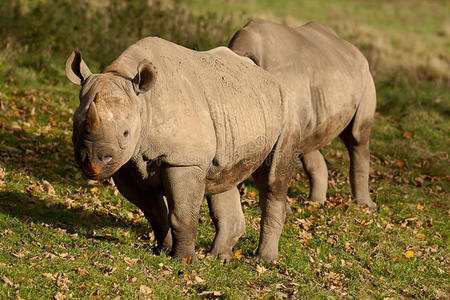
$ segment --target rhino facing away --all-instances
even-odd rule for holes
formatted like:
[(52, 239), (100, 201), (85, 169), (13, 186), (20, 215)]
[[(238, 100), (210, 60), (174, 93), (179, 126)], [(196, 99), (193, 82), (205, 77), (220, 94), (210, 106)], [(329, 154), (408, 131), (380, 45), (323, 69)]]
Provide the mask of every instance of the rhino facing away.
[(327, 166), (319, 149), (339, 135), (348, 150), (350, 157), (350, 180), (353, 195), (357, 204), (375, 209), (376, 205), (370, 198), (368, 186), (369, 166), (369, 138), (376, 106), (376, 95), (373, 81), (367, 61), (358, 49), (341, 38), (330, 28), (315, 22), (310, 22), (297, 28), (293, 28), (263, 20), (256, 19), (250, 22), (234, 35), (230, 42), (229, 47), (238, 54), (251, 59), (258, 65), (275, 76), (292, 91), (301, 126), (300, 134), (301, 139), (299, 148), (303, 154), (301, 158), (305, 170), (310, 180), (310, 200), (322, 203), (326, 201), (327, 183)]
[(276, 79), (250, 61), (223, 47), (204, 52), (197, 52), (158, 38), (145, 38), (132, 45), (99, 74), (92, 74), (78, 51), (72, 52), (66, 63), (66, 75), (71, 82), (81, 86), (79, 106), (74, 114), (73, 139), (76, 160), (86, 176), (96, 179), (112, 176), (121, 194), (140, 208), (152, 225), (159, 247), (171, 250), (171, 255), (177, 258), (195, 258), (194, 244), (196, 239), (199, 209), (206, 194), (211, 215), (217, 230), (211, 252), (214, 256), (227, 259), (232, 257), (232, 247), (246, 229), (237, 185), (252, 174), (258, 180), (263, 202), (260, 238), (257, 255), (261, 260), (277, 259), (279, 239), (285, 218), (285, 202), (288, 183), (300, 151), (300, 129), (297, 111)]

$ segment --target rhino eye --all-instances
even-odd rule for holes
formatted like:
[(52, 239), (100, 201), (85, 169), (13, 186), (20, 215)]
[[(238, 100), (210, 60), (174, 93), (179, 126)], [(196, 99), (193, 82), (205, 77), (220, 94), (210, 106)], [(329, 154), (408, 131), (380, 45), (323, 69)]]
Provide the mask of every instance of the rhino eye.
[(123, 136), (126, 137), (128, 136), (129, 132), (130, 131), (126, 130), (123, 132)]

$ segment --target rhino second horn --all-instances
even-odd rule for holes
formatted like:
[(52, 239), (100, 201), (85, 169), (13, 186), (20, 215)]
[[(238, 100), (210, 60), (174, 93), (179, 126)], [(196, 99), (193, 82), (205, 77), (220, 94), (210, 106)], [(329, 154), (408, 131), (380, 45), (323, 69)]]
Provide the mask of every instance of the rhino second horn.
[(88, 110), (86, 120), (86, 128), (89, 132), (93, 132), (97, 130), (99, 128), (100, 124), (100, 120), (95, 102), (96, 101), (92, 102)]

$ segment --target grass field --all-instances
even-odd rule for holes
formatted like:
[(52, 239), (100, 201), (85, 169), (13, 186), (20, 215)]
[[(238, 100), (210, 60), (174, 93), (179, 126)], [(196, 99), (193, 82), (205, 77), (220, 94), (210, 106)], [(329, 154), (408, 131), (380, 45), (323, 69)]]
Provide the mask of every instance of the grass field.
[[(449, 268), (449, 195), (450, 179), (448, 150), (450, 146), (450, 4), (445, 1), (280, 1), (255, 0), (251, 1), (177, 1), (166, 5), (113, 1), (107, 6), (94, 2), (68, 0), (56, 5), (50, 1), (11, 1), (0, 8), (0, 297), (21, 299), (110, 298), (267, 298), (448, 299), (450, 295)], [(78, 103), (78, 89), (67, 81), (64, 74), (64, 59), (76, 46), (81, 49), (92, 70), (97, 72), (123, 50), (125, 46), (145, 35), (157, 35), (189, 47), (202, 50), (226, 43), (236, 29), (243, 26), (252, 17), (263, 17), (297, 26), (312, 19), (334, 27), (338, 33), (361, 48), (368, 58), (376, 80), (378, 99), (376, 120), (372, 134), (370, 186), (372, 198), (378, 203), (378, 211), (373, 213), (358, 208), (351, 201), (348, 177), (348, 156), (341, 142), (335, 141), (324, 149), (330, 175), (328, 203), (321, 207), (307, 201), (308, 183), (300, 165), (290, 184), (289, 199), (294, 213), (287, 218), (280, 244), (280, 260), (272, 264), (255, 262), (254, 256), (259, 236), (258, 194), (250, 180), (242, 188), (242, 200), (248, 230), (235, 247), (235, 259), (227, 264), (204, 257), (212, 243), (214, 231), (205, 203), (202, 208), (198, 238), (196, 246), (199, 262), (193, 265), (171, 259), (164, 254), (155, 256), (153, 236), (147, 222), (140, 211), (117, 193), (111, 180), (99, 182), (84, 179), (74, 160), (71, 139), (72, 114)]]

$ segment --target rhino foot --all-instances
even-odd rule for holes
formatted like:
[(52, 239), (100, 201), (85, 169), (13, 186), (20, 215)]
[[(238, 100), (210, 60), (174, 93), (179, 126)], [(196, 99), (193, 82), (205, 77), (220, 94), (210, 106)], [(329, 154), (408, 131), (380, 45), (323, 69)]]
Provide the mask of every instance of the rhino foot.
[(171, 255), (174, 259), (183, 261), (187, 263), (188, 264), (192, 264), (197, 262), (198, 261), (197, 257), (195, 253), (172, 253)]
[(279, 238), (275, 238), (272, 232), (272, 235), (268, 234), (266, 234), (266, 236), (262, 238), (259, 246), (258, 247), (256, 254), (256, 259), (259, 261), (265, 261), (270, 262), (274, 261), (278, 259), (278, 244)]
[(371, 211), (376, 211), (377, 209), (377, 204), (374, 202), (369, 198), (370, 199), (356, 199), (356, 201), (357, 205), (361, 207), (365, 207), (369, 209)]
[(258, 253), (256, 257), (257, 261), (262, 261), (271, 262), (277, 260), (278, 260), (278, 253)]
[(208, 253), (208, 257), (225, 261), (230, 261), (234, 256), (233, 251), (230, 249), (224, 249), (218, 250), (214, 248)]
[(309, 197), (309, 201), (313, 202), (317, 202), (322, 205), (325, 204), (326, 199), (323, 197)]

